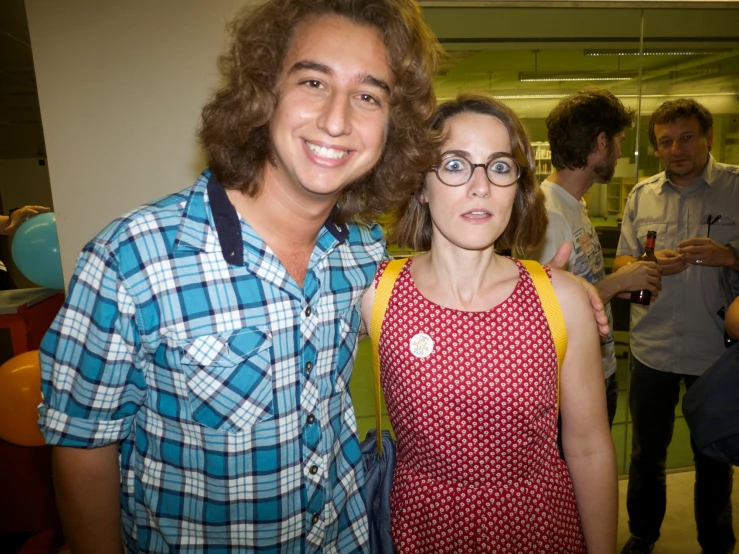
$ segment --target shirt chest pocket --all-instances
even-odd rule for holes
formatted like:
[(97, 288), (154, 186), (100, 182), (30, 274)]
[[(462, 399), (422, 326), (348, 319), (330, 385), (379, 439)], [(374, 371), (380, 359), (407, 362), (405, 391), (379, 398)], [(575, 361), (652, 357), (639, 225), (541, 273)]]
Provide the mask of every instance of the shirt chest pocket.
[(193, 419), (204, 426), (228, 432), (239, 432), (272, 415), (273, 405), (273, 378), (271, 358), (272, 337), (268, 329), (256, 328), (247, 328), (229, 333), (198, 336), (181, 346), (181, 362), (187, 385), (190, 405)]
[(361, 314), (358, 307), (354, 307), (344, 316), (339, 318), (337, 324), (337, 331), (335, 344), (337, 345), (336, 356), (336, 363), (337, 371), (332, 374), (334, 392), (338, 393), (348, 389), (352, 373), (357, 343), (358, 333), (361, 323)]
[(733, 219), (726, 217), (720, 219), (710, 227), (710, 238), (721, 245), (725, 245), (739, 238), (739, 226)]
[(645, 247), (647, 235), (648, 231), (655, 231), (657, 235), (655, 242), (655, 252), (664, 249), (677, 249), (677, 236), (668, 237), (668, 224), (664, 222), (658, 222), (654, 221), (652, 222), (640, 224), (637, 229), (637, 236), (641, 252), (643, 252)]

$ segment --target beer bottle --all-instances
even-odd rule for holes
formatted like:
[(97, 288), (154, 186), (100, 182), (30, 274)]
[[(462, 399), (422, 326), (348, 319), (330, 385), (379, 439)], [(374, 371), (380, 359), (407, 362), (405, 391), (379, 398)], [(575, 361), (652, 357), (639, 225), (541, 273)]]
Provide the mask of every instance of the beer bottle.
[[(636, 260), (639, 262), (647, 261), (658, 262), (654, 252), (657, 232), (649, 230), (647, 235), (644, 253)], [(651, 299), (651, 292), (646, 289), (638, 291), (631, 292), (631, 302), (646, 306), (650, 305)]]

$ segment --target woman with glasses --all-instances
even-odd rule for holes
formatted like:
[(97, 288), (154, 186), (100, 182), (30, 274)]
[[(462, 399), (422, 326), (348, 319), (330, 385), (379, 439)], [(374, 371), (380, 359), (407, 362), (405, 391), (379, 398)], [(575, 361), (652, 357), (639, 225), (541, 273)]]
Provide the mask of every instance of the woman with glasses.
[[(534, 155), (522, 123), (510, 109), (490, 97), (465, 94), (440, 106), (432, 126), (444, 136), (437, 165), (426, 174), (417, 191), (396, 213), (392, 233), (397, 244), (425, 252), (410, 259), (401, 270), (389, 301), (379, 345), (382, 387), (397, 440), (397, 460), (391, 497), (393, 539), (398, 553), (477, 552), (514, 553), (615, 552), (617, 501), (615, 457), (607, 420), (600, 366), (599, 339), (591, 306), (581, 285), (569, 273), (551, 270), (551, 279), (563, 313), (569, 338), (560, 378), (564, 463), (557, 449), (557, 359), (552, 337), (531, 277), (519, 261), (496, 254), (496, 248), (529, 249), (542, 239), (547, 221), (542, 196), (534, 179)], [(363, 300), (365, 324), (369, 324), (374, 288)]]

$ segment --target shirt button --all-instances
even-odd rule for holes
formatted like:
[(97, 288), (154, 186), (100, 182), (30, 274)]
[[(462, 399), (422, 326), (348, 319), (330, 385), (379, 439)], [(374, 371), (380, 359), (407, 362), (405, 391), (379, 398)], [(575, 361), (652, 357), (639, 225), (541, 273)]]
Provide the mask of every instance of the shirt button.
[(315, 418), (313, 414), (311, 414), (307, 416), (307, 422), (308, 424), (312, 424), (315, 422)]
[(312, 371), (313, 365), (310, 361), (306, 363), (305, 368), (308, 373)]
[(318, 467), (314, 465), (314, 466), (311, 467), (310, 470), (309, 470), (312, 475), (315, 475), (318, 471)]
[(312, 310), (310, 306), (307, 306), (305, 310), (305, 314), (306, 316), (310, 316), (312, 312)]
[(314, 514), (312, 518), (312, 523), (315, 524), (319, 521), (319, 516), (318, 514)]

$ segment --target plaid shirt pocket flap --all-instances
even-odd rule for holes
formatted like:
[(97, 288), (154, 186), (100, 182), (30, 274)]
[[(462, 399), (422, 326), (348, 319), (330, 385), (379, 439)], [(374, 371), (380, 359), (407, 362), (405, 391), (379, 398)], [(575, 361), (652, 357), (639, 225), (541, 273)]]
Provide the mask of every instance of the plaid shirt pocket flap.
[(199, 336), (182, 346), (182, 366), (185, 373), (193, 419), (201, 424), (214, 429), (231, 432), (240, 432), (272, 414), (273, 398), (271, 351), (272, 336), (268, 329), (248, 328), (229, 333)]
[(333, 384), (335, 392), (341, 392), (348, 389), (351, 377), (355, 352), (357, 348), (357, 340), (361, 323), (361, 313), (359, 307), (355, 306), (346, 315), (339, 318), (336, 357), (336, 363), (334, 364), (337, 370), (332, 373)]

